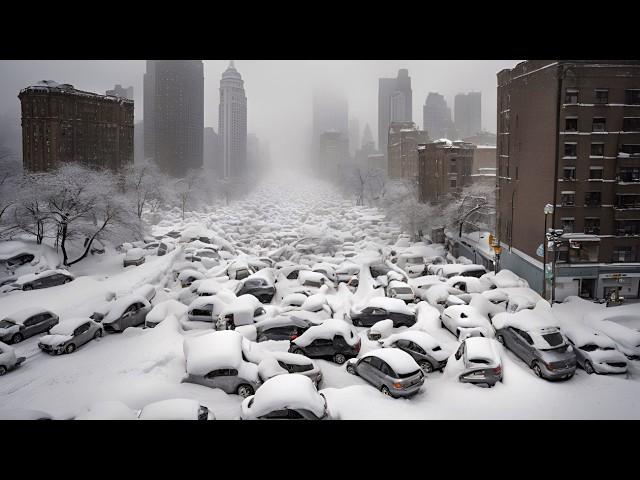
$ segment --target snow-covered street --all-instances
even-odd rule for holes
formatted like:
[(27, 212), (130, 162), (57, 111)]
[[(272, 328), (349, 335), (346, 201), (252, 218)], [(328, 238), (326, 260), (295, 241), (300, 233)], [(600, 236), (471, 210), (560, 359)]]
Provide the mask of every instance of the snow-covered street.
[[(107, 246), (106, 253), (93, 255), (69, 268), (75, 280), (48, 288), (0, 293), (0, 321), (30, 306), (54, 312), (61, 325), (70, 319), (89, 316), (150, 284), (156, 289), (149, 309), (171, 300), (154, 328), (128, 327), (121, 333), (108, 333), (79, 347), (72, 354), (48, 355), (38, 345), (41, 333), (12, 345), (16, 356), (26, 358), (20, 366), (0, 377), (1, 409), (31, 409), (46, 412), (57, 418), (73, 418), (98, 402), (117, 400), (136, 411), (153, 402), (173, 398), (195, 399), (215, 414), (216, 419), (240, 419), (243, 399), (240, 395), (183, 380), (187, 374), (183, 341), (212, 333), (222, 320), (234, 319), (236, 331), (243, 334), (243, 362), (258, 365), (273, 352), (287, 352), (294, 343), (304, 350), (302, 335), (294, 334), (290, 340), (259, 339), (261, 327), (276, 319), (299, 315), (310, 319), (304, 336), (333, 318), (355, 329), (359, 338), (357, 359), (382, 346), (368, 336), (379, 327), (381, 338), (411, 330), (427, 332), (449, 357), (442, 371), (424, 369), (424, 383), (416, 395), (403, 399), (387, 396), (362, 377), (348, 372), (335, 358), (312, 358), (322, 374), (317, 390), (325, 396), (330, 419), (640, 419), (640, 359), (628, 359), (626, 374), (588, 374), (580, 363), (570, 378), (556, 382), (541, 378), (516, 354), (497, 340), (495, 317), (510, 319), (518, 314), (505, 305), (555, 319), (561, 331), (576, 323), (600, 331), (603, 321), (625, 326), (631, 332), (640, 332), (640, 303), (609, 308), (571, 296), (566, 303), (546, 307), (522, 281), (503, 275), (465, 276), (463, 268), (448, 278), (434, 266), (463, 266), (471, 262), (451, 257), (441, 245), (414, 241), (379, 209), (360, 206), (324, 181), (291, 177), (267, 179), (245, 198), (197, 212), (187, 212), (183, 221), (179, 209), (163, 212), (146, 244), (167, 241), (167, 253), (158, 257), (159, 246), (125, 245), (123, 250), (142, 249), (145, 263), (123, 267), (124, 253)], [(443, 324), (443, 311), (455, 312), (457, 303), (475, 312), (461, 315), (458, 333), (482, 327), (463, 323), (477, 315), (491, 332), (482, 336), (499, 352), (502, 379), (492, 388), (459, 381), (461, 360), (454, 358), (461, 341)], [(353, 319), (364, 318), (370, 304), (413, 319), (410, 326), (361, 326)], [(214, 310), (207, 319), (189, 318), (195, 298), (221, 298), (220, 315)], [(275, 288), (269, 301), (238, 300), (258, 284), (261, 296), (271, 285)], [(403, 307), (393, 311), (403, 292), (411, 297)], [(248, 308), (250, 322), (240, 321)], [(612, 329), (611, 338), (621, 345)]]

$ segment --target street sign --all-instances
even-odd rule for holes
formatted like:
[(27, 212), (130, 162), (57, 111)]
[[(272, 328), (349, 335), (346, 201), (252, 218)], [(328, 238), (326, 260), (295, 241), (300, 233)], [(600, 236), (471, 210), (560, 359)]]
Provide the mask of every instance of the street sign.
[(536, 251), (536, 255), (540, 257), (543, 257), (544, 255), (544, 245), (542, 244), (540, 244)]

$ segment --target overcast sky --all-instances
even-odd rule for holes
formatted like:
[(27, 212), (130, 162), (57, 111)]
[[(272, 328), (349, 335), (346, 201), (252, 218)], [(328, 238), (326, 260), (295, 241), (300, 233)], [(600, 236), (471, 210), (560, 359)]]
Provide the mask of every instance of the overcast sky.
[[(378, 77), (396, 77), (398, 69), (407, 68), (412, 79), (413, 101), (413, 120), (422, 127), (422, 107), (428, 93), (432, 91), (443, 94), (452, 110), (454, 94), (475, 90), (482, 92), (482, 127), (495, 133), (496, 115), (496, 73), (502, 69), (512, 67), (519, 61), (473, 60), (386, 60), (382, 61), (322, 60), (287, 61), (251, 60), (236, 60), (234, 64), (244, 79), (248, 105), (248, 131), (270, 141), (272, 159), (294, 160), (307, 154), (311, 129), (313, 84), (329, 82), (342, 87), (349, 101), (350, 116), (359, 119), (361, 131), (368, 122), (374, 136), (377, 140), (377, 101)], [(19, 115), (19, 102), (17, 98), (20, 89), (43, 79), (72, 84), (79, 89), (103, 93), (117, 84), (134, 87), (136, 121), (142, 120), (142, 90), (145, 62), (141, 60), (110, 61), (35, 61), (0, 61), (0, 115), (7, 114)], [(205, 126), (211, 126), (218, 130), (219, 78), (228, 65), (228, 60), (206, 60), (205, 65)]]

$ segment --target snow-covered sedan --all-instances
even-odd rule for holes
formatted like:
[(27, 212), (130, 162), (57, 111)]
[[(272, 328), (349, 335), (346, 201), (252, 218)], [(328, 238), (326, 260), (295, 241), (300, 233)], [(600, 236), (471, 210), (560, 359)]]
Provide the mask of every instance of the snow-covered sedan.
[(111, 333), (124, 331), (126, 328), (139, 326), (144, 324), (146, 316), (151, 309), (151, 305), (147, 299), (141, 295), (135, 294), (130, 294), (113, 301), (108, 308), (108, 312), (102, 319), (96, 318), (94, 312), (94, 320), (98, 320), (102, 323), (104, 330)]
[(501, 359), (497, 346), (494, 339), (479, 337), (468, 337), (462, 341), (454, 356), (455, 362), (449, 361), (446, 367), (448, 371), (453, 371), (458, 377), (458, 381), (465, 383), (482, 384), (492, 388), (497, 382), (502, 380), (503, 372)]
[(594, 374), (623, 373), (627, 372), (628, 367), (628, 363), (625, 355), (616, 348), (616, 343), (611, 339), (605, 335), (590, 327), (576, 322), (564, 322), (562, 326), (562, 331), (572, 346), (576, 355), (578, 365), (584, 369), (587, 374)]
[(418, 393), (424, 383), (425, 375), (412, 356), (402, 350), (395, 348), (381, 348), (369, 352), (359, 359), (351, 359), (346, 363), (346, 368), (349, 373), (359, 376), (371, 384), (385, 395), (393, 397), (408, 397)]
[(100, 338), (103, 334), (103, 328), (101, 324), (87, 317), (79, 317), (66, 320), (56, 325), (50, 330), (50, 334), (40, 338), (38, 345), (44, 352), (51, 354), (60, 354), (64, 353), (69, 354), (73, 353), (76, 349), (92, 340)]
[(494, 329), (487, 317), (481, 314), (473, 307), (469, 305), (454, 305), (444, 309), (441, 315), (441, 326), (454, 334), (457, 338), (462, 339), (468, 336), (480, 336), (490, 338), (495, 336)]
[(318, 392), (312, 381), (306, 376), (299, 374), (290, 374), (288, 375), (279, 375), (267, 380), (257, 392), (243, 401), (241, 407), (241, 419), (246, 420), (269, 419), (300, 419), (313, 420), (324, 419), (328, 417), (328, 411), (326, 398)]
[(415, 300), (415, 296), (413, 288), (407, 283), (401, 281), (391, 280), (386, 288), (386, 293), (387, 297), (392, 298), (396, 298), (402, 300), (407, 303), (414, 302)]
[(0, 341), (8, 343), (16, 344), (29, 337), (48, 331), (59, 322), (59, 317), (54, 313), (46, 309), (35, 307), (31, 307), (14, 312), (0, 320)]
[(359, 337), (353, 328), (343, 320), (339, 319), (328, 319), (320, 325), (311, 327), (300, 336), (292, 340), (290, 344), (289, 352), (307, 356), (311, 358), (331, 358), (336, 364), (343, 364), (349, 358), (357, 356), (360, 350), (361, 342)]
[(379, 341), (382, 347), (386, 348), (393, 347), (401, 349), (413, 357), (423, 371), (429, 373), (436, 370), (442, 370), (446, 365), (450, 353), (447, 349), (443, 349), (439, 343), (427, 332), (415, 330), (409, 330), (391, 335), (385, 339)]
[(18, 367), (25, 361), (26, 357), (20, 357), (16, 356), (14, 348), (0, 341), (0, 376)]
[(298, 374), (302, 374), (310, 378), (314, 383), (317, 388), (322, 379), (322, 374), (317, 364), (311, 359), (305, 356), (287, 352), (277, 351), (271, 351), (258, 365), (260, 378), (263, 382), (277, 375), (290, 374), (294, 373)]
[(414, 311), (409, 308), (404, 301), (396, 298), (379, 297), (375, 297), (370, 299), (361, 305), (352, 307), (349, 315), (354, 325), (369, 327), (381, 320), (390, 319), (394, 321), (394, 327), (405, 326), (409, 327), (415, 324), (416, 320)]
[(27, 274), (19, 277), (11, 286), (19, 290), (26, 291), (36, 289), (47, 288), (68, 283), (74, 280), (75, 278), (71, 273), (63, 269), (54, 269), (40, 272)]

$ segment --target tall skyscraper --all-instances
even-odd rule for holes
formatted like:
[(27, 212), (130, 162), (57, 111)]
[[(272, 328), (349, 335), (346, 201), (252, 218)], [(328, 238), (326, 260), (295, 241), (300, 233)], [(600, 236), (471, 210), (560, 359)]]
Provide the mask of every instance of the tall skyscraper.
[(448, 106), (443, 95), (435, 92), (429, 92), (423, 107), (423, 127), (428, 132), (430, 137), (434, 139), (447, 138), (455, 140), (457, 136), (454, 131), (451, 115), (451, 110)]
[(221, 166), (221, 155), (218, 135), (212, 127), (206, 127), (204, 130), (204, 136), (203, 155), (204, 159), (203, 164), (204, 168), (212, 172), (217, 176), (219, 176), (222, 169)]
[(247, 100), (245, 95), (244, 84), (240, 74), (236, 69), (232, 60), (229, 66), (222, 76), (220, 84), (219, 123), (219, 133), (222, 149), (222, 178), (241, 178), (246, 174), (247, 162)]
[(320, 136), (324, 133), (330, 131), (336, 131), (340, 133), (344, 139), (349, 139), (348, 103), (345, 95), (338, 89), (324, 84), (322, 87), (316, 87), (313, 92), (313, 103), (312, 148), (316, 163), (320, 161), (318, 157), (320, 149)]
[(372, 134), (369, 124), (366, 124), (364, 129), (362, 143), (362, 148), (365, 149), (371, 149), (372, 151), (375, 149), (375, 145)]
[(378, 150), (383, 153), (387, 153), (387, 143), (389, 131), (389, 126), (391, 122), (412, 122), (412, 99), (411, 80), (407, 69), (399, 69), (397, 78), (379, 78), (379, 99), (378, 122)]
[(469, 137), (476, 134), (481, 131), (481, 92), (470, 92), (467, 94), (459, 94), (455, 96), (455, 102), (454, 106), (455, 116), (455, 126), (461, 138)]
[(154, 160), (164, 172), (177, 177), (183, 177), (189, 169), (201, 168), (203, 164), (204, 100), (204, 83), (203, 62), (199, 60), (148, 60), (146, 72), (144, 76), (144, 98), (145, 158)]
[(360, 128), (358, 118), (352, 117), (349, 121), (349, 151), (351, 156), (353, 157), (358, 149), (360, 144)]

